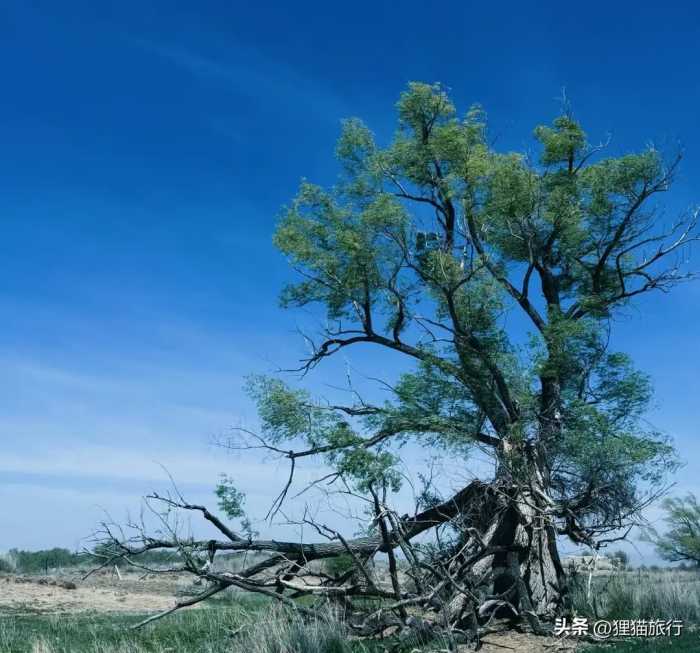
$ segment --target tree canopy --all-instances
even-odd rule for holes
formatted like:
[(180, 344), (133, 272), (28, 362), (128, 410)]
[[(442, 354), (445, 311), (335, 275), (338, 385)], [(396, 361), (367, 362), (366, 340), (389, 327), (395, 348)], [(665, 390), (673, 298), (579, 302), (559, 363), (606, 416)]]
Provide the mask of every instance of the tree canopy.
[[(510, 474), (520, 469), (525, 446), (535, 447), (553, 500), (574, 509), (579, 524), (591, 529), (617, 527), (638, 508), (640, 483), (655, 485), (674, 462), (668, 439), (641, 420), (651, 397), (649, 380), (624, 353), (608, 351), (611, 318), (640, 294), (670, 288), (690, 276), (681, 269), (683, 249), (695, 236), (695, 212), (663, 227), (652, 200), (669, 189), (680, 157), (666, 161), (653, 146), (635, 154), (606, 158), (604, 145), (592, 146), (570, 110), (534, 131), (536, 153), (499, 152), (489, 143), (484, 111), (475, 105), (460, 117), (443, 87), (413, 82), (398, 101), (399, 128), (392, 142), (383, 148), (360, 119), (346, 120), (336, 150), (343, 172), (337, 186), (325, 189), (305, 181), (279, 224), (274, 241), (301, 276), (281, 294), (284, 307), (322, 305), (331, 326), (315, 341), (312, 355), (302, 365), (306, 371), (341, 350), (364, 343), (393, 350), (415, 360), (415, 370), (403, 375), (393, 388), (394, 400), (380, 406), (349, 406), (331, 411), (278, 381), (258, 382), (256, 393), (266, 435), (276, 442), (301, 435), (310, 449), (322, 451), (344, 473), (364, 480), (388, 473), (392, 460), (381, 445), (393, 437), (410, 437), (464, 452), (473, 442), (493, 448)], [(514, 310), (521, 313), (528, 326), (520, 333), (507, 323)]]
[[(323, 313), (326, 327), (305, 337), (311, 350), (297, 370), (306, 374), (337, 353), (363, 346), (402, 357), (408, 364), (400, 377), (380, 380), (389, 397), (374, 403), (355, 391), (349, 404), (334, 404), (280, 378), (252, 376), (247, 387), (259, 410), (260, 432), (241, 431), (233, 445), (265, 450), (289, 461), (290, 472), (267, 516), (272, 519), (285, 503), (300, 458), (321, 457), (333, 471), (322, 480), (365, 502), (369, 513), (364, 535), (348, 538), (305, 514), (301, 522), (326, 542), (259, 540), (243, 510), (243, 496), (227, 476), (217, 492), (223, 513), (242, 522), (237, 528), (182, 497), (150, 496), (164, 508), (164, 525), (173, 510), (197, 511), (224, 537), (205, 541), (180, 537), (174, 525), (164, 538), (138, 529), (130, 540), (107, 524), (103, 534), (126, 558), (156, 549), (177, 549), (189, 571), (213, 584), (195, 602), (233, 585), (290, 603), (309, 594), (340, 607), (358, 634), (380, 634), (389, 625), (423, 633), (474, 634), (499, 610), (527, 619), (533, 630), (542, 631), (542, 621), (569, 610), (566, 574), (557, 551), (560, 536), (598, 548), (638, 521), (640, 510), (663, 491), (663, 476), (677, 465), (670, 440), (643, 420), (652, 394), (648, 376), (635, 368), (629, 356), (608, 346), (615, 316), (641, 294), (669, 290), (691, 276), (684, 269), (686, 249), (697, 237), (694, 210), (665, 225), (655, 200), (669, 189), (681, 156), (666, 158), (651, 146), (635, 154), (609, 156), (605, 143), (593, 146), (570, 109), (534, 131), (534, 152), (500, 152), (489, 139), (484, 111), (476, 105), (460, 116), (443, 86), (413, 82), (398, 100), (398, 128), (392, 140), (383, 146), (359, 119), (345, 121), (336, 150), (342, 172), (337, 184), (327, 189), (305, 181), (281, 218), (273, 239), (299, 276), (281, 292), (283, 307), (311, 307)], [(447, 453), (469, 471), (473, 450), (487, 451), (496, 463), (493, 477), (476, 479), (444, 499), (423, 469), (414, 470), (424, 482), (413, 513), (399, 516), (390, 499), (402, 482), (400, 445), (408, 441)], [(236, 574), (218, 572), (211, 566), (218, 551), (260, 551), (270, 556)], [(314, 570), (309, 563), (341, 557), (354, 568), (331, 576)], [(367, 565), (379, 553), (387, 555), (390, 586), (381, 585)], [(408, 568), (406, 581), (399, 575), (395, 549), (400, 549)], [(428, 546), (415, 542), (427, 530), (435, 534)], [(352, 602), (353, 597), (371, 598), (377, 605)]]

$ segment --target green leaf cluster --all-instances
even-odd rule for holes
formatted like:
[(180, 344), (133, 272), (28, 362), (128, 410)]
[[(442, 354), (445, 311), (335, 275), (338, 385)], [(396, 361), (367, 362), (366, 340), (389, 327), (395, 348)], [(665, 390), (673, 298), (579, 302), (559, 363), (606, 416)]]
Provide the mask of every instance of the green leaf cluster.
[[(460, 116), (444, 86), (412, 82), (397, 101), (398, 127), (392, 139), (382, 146), (361, 119), (345, 120), (336, 149), (341, 171), (337, 185), (327, 189), (304, 181), (291, 205), (284, 210), (273, 240), (300, 276), (281, 293), (283, 307), (317, 307), (331, 325), (322, 335), (313, 364), (358, 341), (404, 354), (413, 365), (392, 383), (392, 398), (356, 419), (274, 379), (252, 379), (249, 388), (258, 405), (265, 438), (276, 444), (299, 442), (324, 449), (327, 462), (364, 487), (383, 479), (386, 487), (399, 487), (396, 446), (410, 439), (467, 454), (475, 443), (512, 443), (511, 451), (539, 448), (555, 498), (582, 505), (591, 519), (608, 519), (634, 505), (640, 484), (654, 485), (674, 465), (672, 448), (665, 437), (645, 425), (642, 419), (652, 397), (648, 378), (635, 369), (627, 356), (608, 350), (612, 317), (640, 293), (672, 287), (682, 277), (653, 267), (676, 247), (664, 251), (650, 200), (668, 189), (673, 170), (654, 148), (614, 157), (591, 145), (581, 123), (568, 111), (534, 130), (535, 152), (499, 152), (488, 135), (486, 115), (478, 104)], [(375, 446), (367, 446), (368, 437), (385, 433)]]

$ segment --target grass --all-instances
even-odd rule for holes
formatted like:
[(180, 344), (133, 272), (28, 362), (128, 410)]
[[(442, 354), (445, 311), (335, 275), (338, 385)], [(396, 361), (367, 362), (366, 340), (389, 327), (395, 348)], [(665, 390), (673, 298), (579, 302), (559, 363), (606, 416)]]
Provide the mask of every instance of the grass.
[[(380, 653), (385, 647), (349, 640), (342, 625), (330, 617), (305, 623), (262, 598), (238, 594), (227, 599), (211, 602), (209, 608), (179, 612), (138, 631), (128, 629), (144, 615), (85, 614), (77, 615), (33, 615), (21, 614), (0, 616), (0, 653)], [(587, 653), (630, 653), (634, 651), (645, 653), (698, 653), (700, 649), (700, 634), (688, 630), (689, 626), (700, 624), (700, 575), (692, 572), (629, 572), (594, 578), (591, 600), (587, 599), (585, 583), (578, 583), (573, 595), (575, 611), (592, 619), (682, 619), (686, 627), (682, 637), (636, 638), (626, 642), (581, 648)], [(407, 643), (406, 650), (420, 650)]]
[(592, 620), (603, 619), (611, 621), (618, 619), (634, 620), (681, 619), (686, 629), (680, 637), (633, 638), (625, 642), (590, 647), (585, 649), (586, 653), (630, 653), (638, 651), (642, 653), (700, 653), (700, 635), (696, 632), (688, 632), (688, 627), (700, 624), (700, 576), (697, 572), (685, 571), (643, 571), (637, 570), (594, 577), (589, 599), (586, 584), (587, 578), (581, 576), (575, 583), (572, 598), (575, 612)]
[[(279, 614), (250, 613), (230, 608), (184, 612), (139, 632), (128, 631), (128, 627), (138, 620), (138, 616), (85, 615), (72, 617), (42, 616), (0, 618), (0, 653), (378, 653), (385, 650), (382, 646), (371, 647), (357, 642), (349, 642), (337, 624), (325, 620), (303, 625), (299, 620), (281, 619)], [(696, 633), (685, 633), (679, 638), (637, 639), (633, 641), (585, 648), (582, 653), (696, 653), (700, 650), (700, 636)], [(248, 628), (235, 637), (230, 636), (245, 622)], [(418, 650), (409, 645), (405, 651)]]
[(237, 606), (184, 611), (138, 631), (128, 629), (141, 619), (143, 615), (93, 615), (87, 614), (75, 616), (10, 616), (0, 618), (0, 653), (371, 653), (376, 649), (348, 640), (341, 625), (330, 619), (304, 623), (300, 619), (281, 614), (279, 610), (260, 604), (253, 610)]
[(696, 633), (685, 633), (681, 637), (673, 638), (633, 639), (626, 642), (596, 646), (587, 648), (581, 653), (698, 653), (700, 650), (700, 636)]
[(660, 572), (638, 571), (623, 572), (607, 576), (594, 577), (589, 601), (585, 578), (579, 578), (575, 584), (572, 598), (575, 612), (593, 619), (679, 619), (688, 624), (700, 624), (700, 575), (696, 572), (686, 572), (669, 570)]
[(175, 616), (168, 623), (164, 622), (152, 628), (136, 633), (128, 630), (129, 626), (139, 622), (139, 616), (104, 615), (56, 616), (20, 616), (0, 619), (0, 652), (5, 653), (157, 653), (188, 651), (200, 651), (210, 653), (223, 653), (228, 637), (228, 629), (239, 626), (235, 614), (217, 610), (200, 610)]
[[(237, 606), (186, 611), (154, 624), (140, 631), (130, 631), (129, 627), (141, 619), (139, 615), (20, 616), (0, 618), (0, 653), (379, 653), (383, 647), (348, 641), (340, 625), (330, 620), (320, 620), (306, 625), (297, 619), (284, 618), (278, 611), (260, 604), (253, 609)], [(637, 639), (626, 642), (584, 648), (585, 653), (693, 653), (700, 651), (700, 634), (687, 632), (678, 638)], [(406, 651), (419, 650), (408, 644)]]

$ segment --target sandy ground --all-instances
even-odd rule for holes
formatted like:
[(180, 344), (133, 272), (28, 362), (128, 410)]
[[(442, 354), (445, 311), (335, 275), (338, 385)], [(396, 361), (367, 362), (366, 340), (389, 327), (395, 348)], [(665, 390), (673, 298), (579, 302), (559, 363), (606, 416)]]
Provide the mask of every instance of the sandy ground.
[(0, 614), (61, 614), (93, 611), (111, 613), (129, 613), (159, 611), (169, 608), (174, 604), (178, 592), (184, 585), (183, 579), (175, 577), (152, 577), (142, 578), (133, 574), (125, 574), (121, 581), (113, 574), (93, 575), (84, 582), (78, 576), (44, 577), (0, 575)]

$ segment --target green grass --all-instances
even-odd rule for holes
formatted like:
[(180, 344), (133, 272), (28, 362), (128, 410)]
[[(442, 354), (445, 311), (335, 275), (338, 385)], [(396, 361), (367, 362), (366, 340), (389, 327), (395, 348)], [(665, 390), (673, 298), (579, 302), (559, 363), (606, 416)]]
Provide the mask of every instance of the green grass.
[(700, 635), (697, 633), (684, 633), (681, 637), (640, 639), (639, 638), (622, 643), (611, 644), (596, 646), (584, 649), (583, 653), (696, 653), (700, 652)]
[(572, 597), (575, 613), (594, 619), (679, 619), (688, 624), (700, 624), (700, 575), (696, 572), (685, 572), (671, 571), (649, 572), (631, 571), (606, 576), (594, 577), (593, 588), (588, 601), (585, 578), (581, 578), (574, 588)]
[[(592, 620), (599, 619), (611, 620), (620, 619), (634, 620), (681, 619), (686, 627), (700, 624), (700, 575), (693, 571), (685, 572), (668, 570), (664, 571), (643, 571), (637, 570), (593, 578), (593, 585), (589, 601), (586, 585), (586, 577), (581, 577), (575, 586), (572, 597), (575, 612)], [(700, 653), (700, 633), (686, 631), (679, 637), (634, 638), (622, 643), (601, 645), (584, 649), (586, 653), (630, 653), (638, 651), (642, 653)]]
[[(341, 627), (335, 622), (321, 620), (307, 625), (296, 619), (283, 618), (279, 611), (261, 603), (248, 605), (244, 602), (238, 605), (181, 612), (138, 631), (128, 629), (141, 619), (143, 615), (17, 616), (0, 617), (0, 653), (378, 653), (385, 650), (381, 645), (372, 646), (348, 641)], [(586, 647), (581, 653), (698, 653), (700, 649), (700, 634), (685, 632), (682, 637), (672, 638), (635, 639), (628, 642)], [(405, 650), (415, 650), (411, 644)]]
[(25, 616), (7, 617), (0, 619), (0, 653), (104, 653), (108, 652), (131, 653), (201, 652), (216, 653), (227, 651), (227, 645), (230, 641), (229, 632), (241, 625), (242, 617), (237, 611), (213, 609), (184, 612), (138, 632), (129, 631), (129, 627), (140, 620), (142, 616), (102, 615), (56, 616)]
[(0, 616), (0, 653), (303, 653), (371, 653), (374, 649), (357, 642), (349, 642), (341, 626), (331, 620), (303, 623), (297, 618), (287, 618), (277, 609), (259, 604), (254, 610), (243, 607), (225, 607), (185, 611), (171, 616), (137, 631), (128, 628), (141, 620), (143, 615), (107, 615), (87, 614), (76, 616)]

